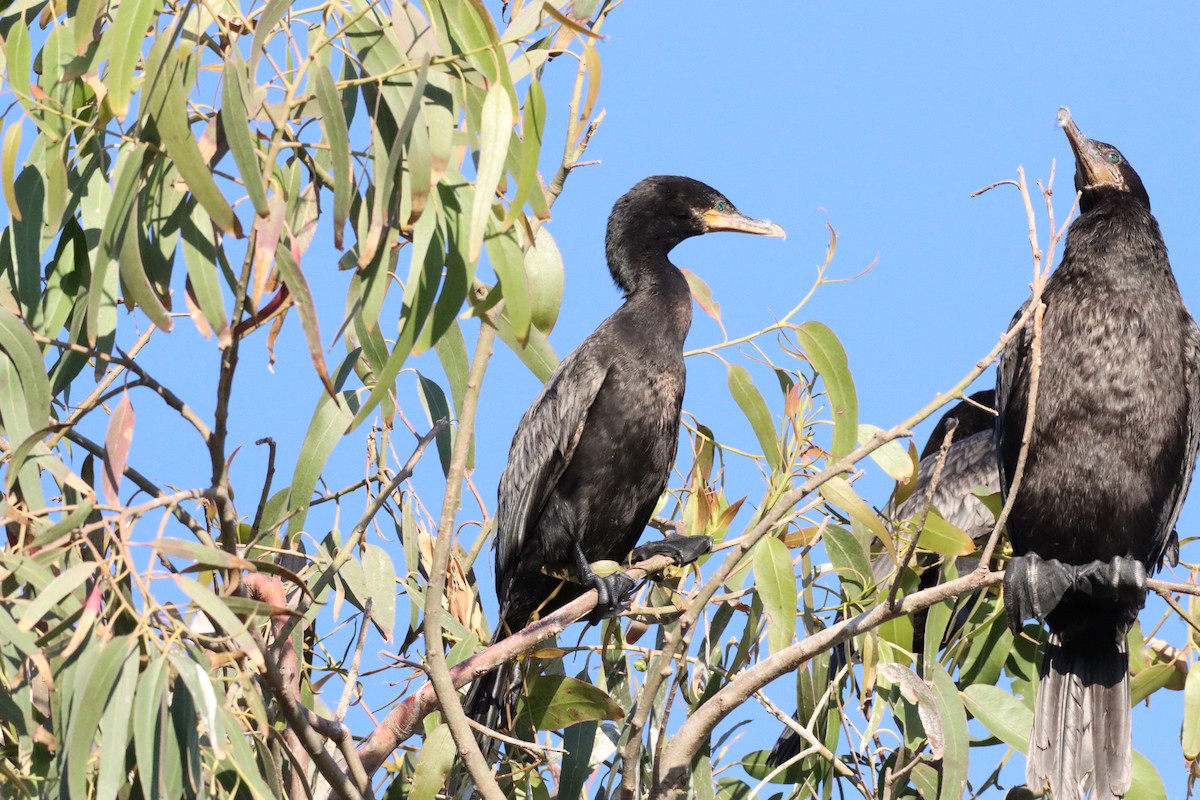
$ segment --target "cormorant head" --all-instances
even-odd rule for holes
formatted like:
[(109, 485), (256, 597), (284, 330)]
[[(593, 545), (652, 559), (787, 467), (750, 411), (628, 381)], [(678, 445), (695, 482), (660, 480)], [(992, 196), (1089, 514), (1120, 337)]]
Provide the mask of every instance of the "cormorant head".
[(1123, 193), (1142, 203), (1149, 210), (1150, 204), (1148, 194), (1139, 176), (1119, 150), (1110, 144), (1086, 138), (1074, 122), (1068, 109), (1064, 107), (1058, 110), (1058, 124), (1064, 129), (1076, 159), (1075, 186), (1081, 194), (1080, 213), (1086, 212), (1108, 193)]
[(745, 216), (721, 193), (700, 181), (680, 176), (654, 176), (642, 180), (616, 202), (608, 221), (606, 245), (609, 266), (617, 285), (628, 294), (635, 289), (647, 256), (653, 259), (662, 258), (685, 239), (711, 232), (730, 231), (784, 238), (785, 232), (779, 225)]

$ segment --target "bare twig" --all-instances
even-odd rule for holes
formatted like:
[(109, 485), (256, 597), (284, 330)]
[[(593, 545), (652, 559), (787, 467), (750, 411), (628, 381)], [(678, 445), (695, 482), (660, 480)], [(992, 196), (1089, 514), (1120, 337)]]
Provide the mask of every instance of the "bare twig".
[(134, 360), (122, 354), (116, 355), (80, 345), (49, 338), (38, 334), (33, 334), (35, 340), (42, 344), (50, 345), (66, 351), (75, 352), (115, 364), (137, 375), (142, 384), (160, 396), (168, 406), (174, 410), (195, 428), (206, 444), (210, 441), (211, 433), (206, 425), (181, 399), (151, 376)]
[(256, 440), (255, 444), (260, 446), (266, 444), (269, 449), (267, 469), (259, 502), (251, 529), (255, 534), (259, 533), (259, 529), (266, 504), (269, 498), (275, 468), (276, 442), (272, 437), (265, 437)]
[(444, 591), (453, 541), (454, 523), (460, 501), (479, 395), (496, 334), (496, 328), (485, 318), (480, 324), (480, 331), (468, 376), (464, 400), (459, 411), (458, 428), (451, 460), (425, 600), (423, 626), (429, 675), (445, 720), (461, 757), (477, 790), (485, 800), (504, 800), (504, 795), (496, 782), (472, 732), (451, 678), (444, 651), (442, 620)]

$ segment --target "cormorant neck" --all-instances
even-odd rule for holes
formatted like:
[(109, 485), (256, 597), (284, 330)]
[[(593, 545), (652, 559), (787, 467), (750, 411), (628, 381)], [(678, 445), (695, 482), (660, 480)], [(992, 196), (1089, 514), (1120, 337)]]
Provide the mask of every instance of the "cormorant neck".
[(1086, 214), (1097, 208), (1102, 208), (1107, 206), (1120, 207), (1136, 205), (1141, 206), (1148, 212), (1150, 211), (1150, 203), (1149, 198), (1144, 191), (1140, 192), (1120, 189), (1115, 187), (1104, 186), (1091, 188), (1081, 193), (1079, 207), (1080, 214)]
[(629, 237), (616, 237), (610, 236), (606, 242), (606, 257), (613, 280), (628, 298), (641, 293), (651, 292), (658, 293), (669, 291), (674, 294), (681, 286), (686, 295), (690, 296), (685, 278), (666, 256), (678, 242), (646, 241), (637, 241)]

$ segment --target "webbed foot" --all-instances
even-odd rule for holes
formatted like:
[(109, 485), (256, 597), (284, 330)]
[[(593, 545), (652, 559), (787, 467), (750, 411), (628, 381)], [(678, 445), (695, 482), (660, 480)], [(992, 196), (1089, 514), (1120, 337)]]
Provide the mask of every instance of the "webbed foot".
[(635, 564), (657, 555), (667, 555), (679, 566), (690, 564), (696, 561), (702, 556), (711, 551), (713, 543), (711, 537), (700, 535), (671, 534), (660, 540), (646, 543), (636, 548), (631, 552), (629, 561)]
[(604, 618), (615, 615), (620, 611), (625, 597), (635, 588), (635, 582), (621, 570), (601, 578), (589, 569), (583, 580), (585, 586), (596, 589), (598, 597), (596, 608), (589, 616), (589, 622), (597, 622)]
[(1004, 579), (1004, 601), (1010, 629), (1015, 634), (1020, 632), (1025, 620), (1032, 618), (1042, 621), (1056, 607), (1063, 596), (1075, 584), (1075, 568), (1056, 560), (1043, 560), (1035, 552), (1011, 558), (1006, 568)]
[(1118, 556), (1108, 562), (1096, 561), (1081, 565), (1070, 565), (1057, 560), (1043, 560), (1033, 552), (1010, 559), (1005, 574), (1005, 603), (1010, 629), (1017, 633), (1026, 619), (1033, 618), (1043, 622), (1069, 590), (1096, 597), (1140, 606), (1145, 602), (1147, 573), (1143, 562)]

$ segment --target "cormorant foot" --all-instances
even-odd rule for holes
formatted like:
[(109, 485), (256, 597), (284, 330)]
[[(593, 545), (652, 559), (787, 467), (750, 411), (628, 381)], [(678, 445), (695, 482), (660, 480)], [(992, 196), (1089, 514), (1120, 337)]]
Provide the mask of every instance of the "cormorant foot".
[(1032, 618), (1042, 621), (1056, 607), (1063, 596), (1076, 582), (1076, 568), (1056, 560), (1043, 560), (1035, 552), (1011, 558), (1006, 568), (1004, 579), (1004, 594), (1005, 606), (1010, 628), (1014, 634), (1019, 633), (1025, 620)]
[(587, 587), (596, 589), (598, 596), (596, 608), (589, 617), (589, 622), (595, 623), (606, 617), (613, 616), (621, 610), (621, 606), (625, 596), (635, 588), (635, 582), (621, 570), (604, 577), (599, 576), (589, 570), (589, 574), (584, 579), (584, 583)]
[(665, 555), (673, 559), (677, 565), (681, 566), (693, 563), (705, 554), (711, 551), (713, 542), (710, 536), (673, 534), (660, 540), (646, 543), (634, 549), (630, 555), (629, 562), (635, 564), (657, 555)]
[(1098, 598), (1113, 600), (1129, 604), (1135, 604), (1139, 607), (1144, 603), (1147, 587), (1147, 571), (1143, 563), (1138, 560), (1116, 556), (1109, 562), (1097, 561), (1075, 568), (1078, 572), (1076, 580), (1075, 588)]
[(1147, 572), (1143, 563), (1137, 560), (1116, 556), (1110, 562), (1096, 561), (1081, 565), (1066, 564), (1057, 560), (1043, 560), (1033, 552), (1010, 559), (1005, 574), (1005, 604), (1010, 626), (1014, 633), (1018, 632), (1024, 620), (1031, 618), (1043, 621), (1069, 590), (1098, 598), (1117, 601), (1141, 607), (1145, 600), (1147, 585)]

